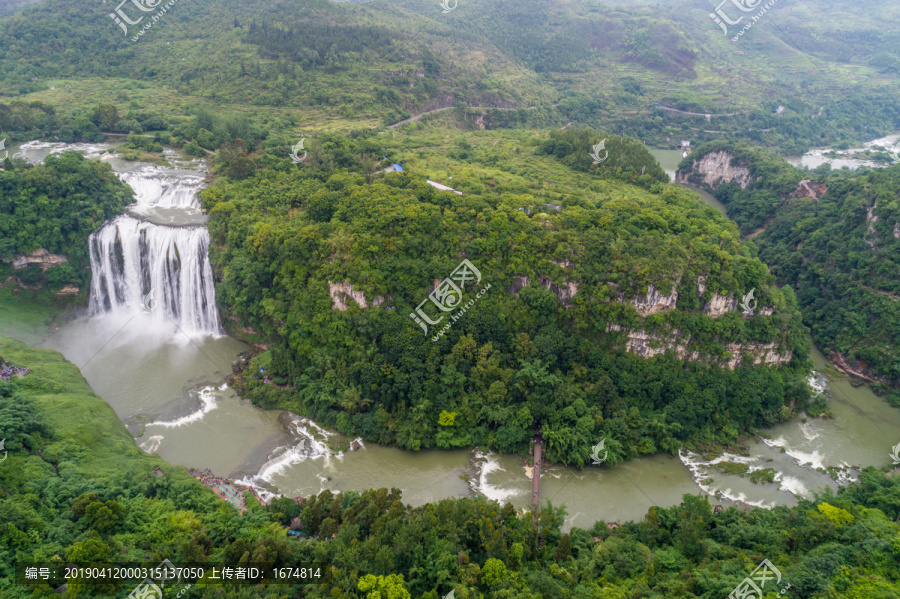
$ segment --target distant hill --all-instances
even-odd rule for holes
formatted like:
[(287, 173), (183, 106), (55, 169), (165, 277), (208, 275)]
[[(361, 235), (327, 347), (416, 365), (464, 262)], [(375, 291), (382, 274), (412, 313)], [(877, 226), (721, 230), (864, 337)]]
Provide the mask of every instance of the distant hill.
[(872, 0), (872, 9), (844, 16), (853, 3), (841, 1), (827, 5), (801, 0), (779, 5), (737, 43), (729, 41), (709, 17), (710, 7), (702, 0), (658, 7), (639, 2), (624, 5), (598, 4), (581, 0), (463, 0), (445, 14), (437, 1), (335, 3), (324, 0), (176, 3), (134, 43), (139, 26), (120, 27), (110, 17), (111, 6), (50, 0), (0, 21), (0, 94), (40, 99), (65, 112), (87, 111), (100, 102), (115, 101), (121, 110), (149, 101), (173, 115), (189, 114), (199, 102), (251, 113), (261, 124), (286, 118), (295, 127), (349, 130), (376, 127), (440, 107), (463, 105), (474, 110), (525, 108), (534, 109), (510, 121), (471, 119), (472, 126), (541, 126), (571, 122), (614, 131), (622, 130), (654, 146), (673, 147), (682, 139), (702, 140), (741, 138), (792, 154), (825, 142), (870, 139), (900, 127), (897, 90), (898, 7)]

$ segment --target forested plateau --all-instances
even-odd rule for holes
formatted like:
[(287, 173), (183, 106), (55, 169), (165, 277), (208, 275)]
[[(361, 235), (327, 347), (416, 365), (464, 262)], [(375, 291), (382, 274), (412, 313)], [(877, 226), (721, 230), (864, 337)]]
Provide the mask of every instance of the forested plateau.
[[(265, 166), (242, 179), (220, 177), (200, 195), (210, 216), (211, 260), (220, 281), (216, 291), (229, 330), (270, 350), (261, 358), (275, 386), (257, 380), (253, 368), (245, 373), (243, 392), (262, 407), (280, 407), (317, 419), (345, 434), (410, 449), (483, 445), (505, 452), (525, 452), (533, 432), (542, 431), (549, 460), (582, 466), (597, 440), (606, 437), (612, 463), (644, 454), (674, 452), (686, 442), (733, 443), (740, 432), (786, 419), (806, 407), (809, 345), (792, 290), (778, 288), (751, 242), (741, 242), (736, 227), (689, 192), (653, 179), (665, 175), (642, 145), (616, 142), (621, 164), (593, 166), (573, 157), (590, 151), (589, 131), (569, 131), (529, 140), (531, 161), (581, 178), (594, 189), (549, 203), (526, 193), (498, 193), (485, 186), (480, 193), (459, 195), (434, 189), (417, 174), (377, 173), (366, 156), (379, 154), (378, 138), (322, 136), (311, 147), (307, 164), (296, 166), (282, 152), (261, 152), (255, 162)], [(463, 289), (465, 302), (474, 304), (451, 327), (418, 325), (417, 309), (464, 259), (481, 273)], [(735, 303), (754, 288), (761, 310), (747, 318)], [(239, 154), (223, 153), (216, 169), (227, 173)]]

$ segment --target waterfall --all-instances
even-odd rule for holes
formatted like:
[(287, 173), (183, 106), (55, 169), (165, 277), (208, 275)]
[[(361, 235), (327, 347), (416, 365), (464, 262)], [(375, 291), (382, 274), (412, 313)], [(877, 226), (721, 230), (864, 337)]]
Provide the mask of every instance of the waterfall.
[[(171, 320), (188, 334), (221, 333), (221, 325), (216, 305), (212, 270), (208, 260), (209, 234), (205, 226), (167, 226), (143, 220), (137, 214), (127, 214), (111, 220), (89, 238), (92, 275), (90, 291), (89, 312), (93, 315), (109, 313), (126, 313), (141, 314), (160, 321)], [(195, 194), (203, 186), (203, 179), (197, 175), (145, 166), (132, 171), (118, 173), (121, 179), (132, 187), (139, 207), (159, 206), (184, 209), (185, 213), (199, 206)]]
[(212, 271), (207, 258), (209, 235), (205, 227), (167, 227), (141, 221), (129, 216), (120, 216), (107, 224), (90, 238), (90, 254), (92, 273), (90, 303), (91, 315), (117, 311), (147, 312), (161, 318), (168, 317), (188, 333), (220, 333), (220, 322), (216, 306)]
[(174, 173), (170, 170), (157, 167), (146, 166), (136, 170), (118, 173), (120, 179), (133, 188), (136, 201), (139, 206), (200, 208), (195, 194), (203, 187), (203, 180), (201, 176), (178, 173)]

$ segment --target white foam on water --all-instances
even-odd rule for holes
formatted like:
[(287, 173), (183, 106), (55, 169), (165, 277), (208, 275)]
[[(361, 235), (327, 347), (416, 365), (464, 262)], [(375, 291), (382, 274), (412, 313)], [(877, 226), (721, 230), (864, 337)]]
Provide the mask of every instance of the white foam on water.
[(475, 458), (481, 460), (477, 480), (476, 490), (490, 500), (495, 500), (502, 504), (512, 497), (521, 494), (521, 491), (517, 489), (506, 489), (492, 485), (488, 482), (488, 478), (492, 473), (501, 471), (505, 472), (505, 469), (500, 466), (498, 457), (490, 452), (485, 453), (477, 452)]
[(777, 473), (775, 479), (775, 481), (780, 483), (780, 490), (788, 492), (799, 498), (811, 498), (812, 496), (809, 490), (800, 479), (781, 473)]
[(814, 420), (801, 423), (799, 427), (802, 434), (807, 441), (812, 441), (819, 437), (822, 430), (818, 420)]
[(780, 449), (784, 449), (784, 453), (794, 459), (798, 464), (816, 469), (821, 468), (826, 468), (825, 459), (822, 453), (817, 450), (810, 452), (805, 452), (798, 449), (788, 447), (787, 442), (782, 436), (777, 439), (773, 440), (762, 438), (762, 440), (767, 446)]
[(120, 179), (131, 187), (135, 194), (135, 199), (139, 207), (157, 206), (162, 207), (175, 207), (199, 209), (200, 205), (196, 194), (204, 187), (203, 178), (199, 175), (177, 172), (167, 168), (145, 165), (130, 171), (117, 173)]
[(51, 155), (58, 154), (69, 151), (75, 151), (82, 152), (88, 158), (95, 158), (99, 157), (111, 147), (107, 144), (99, 143), (76, 143), (54, 142), (47, 142), (36, 140), (31, 141), (21, 144), (20, 149), (14, 156), (22, 156), (24, 151), (49, 150)]
[(164, 437), (163, 435), (154, 435), (149, 437), (146, 441), (139, 446), (142, 450), (149, 454), (152, 454), (158, 451), (159, 448)]
[(821, 373), (817, 371), (812, 371), (807, 381), (816, 396), (823, 394), (828, 390), (828, 385), (827, 378)]
[(731, 488), (719, 489), (713, 489), (708, 473), (704, 470), (722, 462), (732, 462), (748, 464), (750, 468), (746, 474), (763, 468), (751, 465), (757, 458), (735, 455), (727, 452), (711, 460), (703, 460), (699, 454), (695, 454), (682, 448), (679, 452), (679, 457), (684, 465), (690, 470), (694, 481), (703, 491), (709, 495), (758, 507), (771, 508), (776, 506), (776, 502), (768, 503), (762, 500), (755, 501), (748, 499), (745, 493), (741, 492), (736, 493)]
[(266, 482), (272, 483), (273, 477), (283, 472), (290, 466), (301, 463), (310, 457), (308, 451), (305, 440), (301, 440), (295, 447), (282, 447), (274, 453), (275, 457), (271, 457), (261, 468), (255, 477)]
[(198, 396), (201, 406), (199, 410), (187, 415), (171, 421), (158, 421), (150, 423), (146, 426), (160, 426), (168, 428), (175, 428), (200, 421), (208, 413), (217, 408), (217, 402), (214, 394), (215, 388), (208, 385), (198, 392)]
[[(275, 448), (256, 474), (242, 479), (241, 483), (263, 490), (273, 497), (281, 495), (267, 490), (260, 484), (264, 483), (278, 488), (273, 479), (291, 467), (311, 459), (323, 459), (325, 465), (329, 465), (331, 456), (342, 458), (343, 453), (333, 454), (325, 442), (319, 440), (316, 436), (321, 436), (326, 438), (334, 433), (327, 431), (309, 419), (292, 415), (290, 426), (295, 439), (299, 438), (298, 442), (289, 446), (282, 446)], [(320, 476), (321, 480), (327, 480)]]
[(728, 489), (718, 491), (716, 495), (733, 502), (738, 502), (760, 508), (771, 509), (779, 505), (775, 502), (766, 502), (763, 500), (750, 500), (743, 491), (735, 493), (731, 488), (726, 488)]

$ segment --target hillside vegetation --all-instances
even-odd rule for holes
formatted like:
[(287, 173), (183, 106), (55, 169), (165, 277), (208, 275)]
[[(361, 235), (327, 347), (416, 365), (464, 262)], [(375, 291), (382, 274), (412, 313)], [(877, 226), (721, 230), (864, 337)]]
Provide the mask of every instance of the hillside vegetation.
[[(896, 389), (900, 386), (900, 205), (900, 166), (856, 172), (821, 169), (811, 172), (794, 168), (776, 156), (742, 145), (720, 143), (703, 146), (681, 163), (678, 171), (700, 183), (699, 174), (690, 175), (693, 163), (713, 152), (728, 152), (732, 166), (747, 168), (753, 181), (743, 190), (737, 182), (724, 182), (712, 189), (745, 235), (751, 235), (760, 249), (760, 256), (771, 268), (779, 283), (791, 285), (796, 291), (805, 322), (809, 326), (817, 344), (828, 352), (837, 352), (850, 367)], [(887, 397), (900, 406), (900, 395), (895, 391)], [(817, 197), (811, 197), (807, 189), (812, 189)]]
[[(283, 497), (262, 508), (247, 494), (248, 511), (243, 516), (179, 468), (140, 451), (111, 408), (91, 391), (76, 369), (56, 352), (33, 349), (7, 337), (0, 337), (0, 361), (28, 367), (32, 373), (0, 384), (0, 430), (8, 456), (0, 465), (0, 595), (12, 599), (54, 596), (54, 586), (40, 580), (17, 585), (13, 568), (32, 564), (74, 562), (100, 567), (131, 563), (154, 567), (166, 559), (177, 565), (233, 566), (251, 563), (267, 569), (313, 563), (332, 568), (316, 585), (223, 585), (211, 580), (165, 587), (166, 596), (198, 598), (273, 599), (288, 596), (370, 598), (380, 596), (439, 598), (452, 590), (459, 598), (527, 596), (626, 598), (635, 594), (689, 597), (726, 596), (766, 557), (779, 570), (780, 581), (769, 580), (766, 590), (789, 587), (792, 597), (840, 596), (848, 598), (897, 597), (900, 566), (900, 479), (867, 468), (858, 484), (793, 508), (740, 512), (735, 507), (714, 515), (706, 499), (689, 496), (672, 508), (651, 508), (644, 520), (611, 531), (602, 520), (590, 530), (561, 531), (565, 510), (548, 504), (537, 514), (517, 514), (513, 507), (479, 499), (449, 499), (414, 508), (404, 505), (398, 489), (332, 494), (329, 490), (299, 502)], [(92, 584), (71, 580), (63, 598), (126, 597), (139, 584), (105, 580)], [(289, 541), (284, 532), (289, 524), (305, 532), (307, 539)]]
[(32, 265), (14, 273), (24, 284), (33, 285), (49, 281), (55, 288), (70, 283), (86, 283), (84, 268), (89, 266), (88, 237), (108, 220), (121, 213), (133, 200), (131, 190), (117, 178), (108, 164), (86, 159), (78, 152), (68, 152), (58, 156), (49, 155), (42, 165), (30, 166), (21, 160), (6, 160), (6, 169), (0, 173), (0, 261), (0, 275), (4, 278), (14, 272), (10, 262), (18, 256), (43, 248), (51, 253), (65, 255), (69, 262), (53, 266), (42, 273), (39, 266)]
[[(531, 146), (529, 164), (548, 176), (582, 177), (584, 187), (574, 196), (542, 191), (559, 205), (535, 197), (512, 183), (497, 191), (485, 176), (483, 188), (464, 170), (456, 171), (465, 195), (436, 191), (417, 173), (376, 175), (372, 157), (381, 154), (378, 138), (322, 136), (310, 148), (307, 164), (295, 167), (280, 149), (252, 157), (262, 169), (243, 179), (221, 177), (200, 195), (210, 215), (211, 260), (220, 280), (217, 299), (234, 333), (271, 347), (270, 378), (297, 391), (245, 379), (245, 393), (262, 406), (287, 408), (325, 422), (341, 432), (407, 448), (488, 446), (504, 451), (525, 451), (534, 430), (542, 430), (550, 460), (582, 466), (596, 441), (606, 436), (612, 462), (661, 451), (673, 452), (687, 441), (734, 442), (739, 431), (780, 421), (805, 406), (808, 345), (790, 289), (779, 289), (750, 244), (741, 244), (736, 228), (690, 193), (653, 180), (659, 168), (645, 148), (630, 142), (612, 146), (625, 155), (582, 172), (576, 149), (588, 156), (594, 137), (585, 131), (521, 141)], [(452, 327), (423, 325), (410, 318), (423, 301), (428, 319), (438, 318), (428, 294), (465, 259), (482, 274), (462, 289), (469, 309)], [(775, 313), (745, 318), (738, 310), (710, 317), (704, 308), (716, 296), (739, 298), (751, 289)], [(650, 336), (651, 353), (630, 346), (634, 335)], [(502, 153), (494, 167), (479, 169), (504, 174)], [(542, 155), (555, 143), (562, 158)], [(501, 152), (496, 145), (484, 144), (476, 151)], [(643, 181), (651, 191), (618, 179)], [(220, 172), (232, 168), (228, 161), (219, 161)]]
[(121, 114), (153, 108), (166, 123), (193, 115), (201, 104), (248, 119), (268, 133), (373, 129), (437, 108), (464, 106), (470, 111), (463, 125), (472, 128), (561, 126), (569, 122), (627, 134), (657, 147), (676, 147), (681, 138), (699, 141), (742, 138), (789, 153), (799, 153), (811, 146), (868, 140), (900, 128), (900, 110), (897, 106), (897, 7), (887, 1), (849, 21), (842, 17), (855, 6), (847, 0), (830, 3), (796, 2), (779, 4), (768, 27), (756, 27), (734, 45), (709, 18), (709, 6), (694, 2), (617, 6), (584, 1), (514, 0), (467, 0), (445, 15), (433, 0), (349, 3), (315, 0), (256, 2), (177, 3), (136, 41), (113, 22), (105, 5), (52, 0), (0, 19), (0, 93), (28, 104), (37, 100), (58, 110), (60, 122), (71, 125), (103, 103), (113, 103)]

